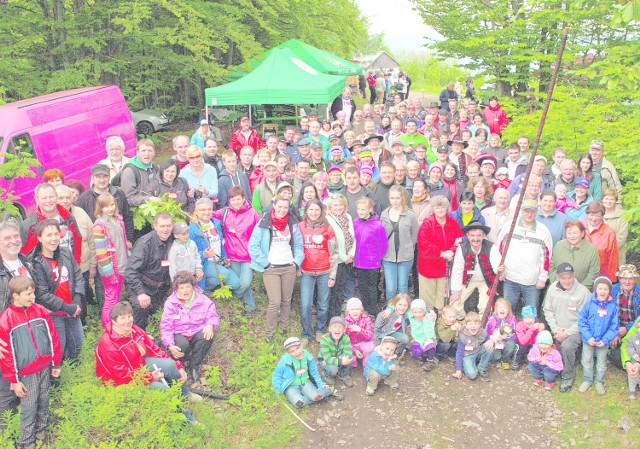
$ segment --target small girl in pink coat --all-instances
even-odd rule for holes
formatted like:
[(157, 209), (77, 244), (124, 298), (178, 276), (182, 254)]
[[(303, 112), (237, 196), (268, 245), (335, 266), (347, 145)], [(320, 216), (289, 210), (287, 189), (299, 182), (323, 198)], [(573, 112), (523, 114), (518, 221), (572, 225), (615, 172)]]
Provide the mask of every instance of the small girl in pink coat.
[(362, 367), (366, 366), (367, 361), (370, 354), (375, 349), (375, 345), (372, 340), (373, 328), (372, 320), (365, 312), (361, 301), (357, 298), (352, 298), (347, 301), (345, 313), (346, 333), (349, 337), (352, 345), (353, 360), (351, 366), (358, 367), (358, 359), (362, 359)]
[(553, 339), (550, 332), (545, 330), (538, 333), (536, 340), (536, 344), (532, 346), (528, 356), (529, 364), (528, 368), (534, 378), (533, 382), (539, 386), (545, 381), (544, 390), (553, 390), (556, 377), (563, 371), (563, 363), (561, 354), (555, 347), (553, 343)]

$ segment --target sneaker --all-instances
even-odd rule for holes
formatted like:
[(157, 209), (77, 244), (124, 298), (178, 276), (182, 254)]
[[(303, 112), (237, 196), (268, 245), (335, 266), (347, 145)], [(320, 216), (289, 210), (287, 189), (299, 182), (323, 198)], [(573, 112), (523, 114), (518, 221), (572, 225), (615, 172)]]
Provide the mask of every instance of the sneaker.
[(326, 376), (325, 381), (326, 384), (330, 386), (334, 386), (335, 384), (335, 377)]
[(323, 335), (323, 334), (318, 332), (315, 334), (315, 338), (316, 342), (321, 343)]
[(501, 368), (504, 370), (509, 370), (511, 368), (511, 364), (508, 362), (502, 362), (501, 364)]
[(347, 388), (351, 388), (354, 386), (354, 382), (351, 376), (348, 376), (344, 377), (340, 377), (340, 381), (341, 379)]
[(383, 382), (393, 390), (395, 390), (399, 389), (399, 385), (398, 382), (395, 382), (391, 384), (389, 383), (386, 380)]
[(343, 401), (344, 399), (344, 394), (342, 390), (336, 389), (334, 388), (332, 392), (331, 396), (335, 397), (337, 401)]
[(309, 339), (307, 338), (302, 338), (301, 340), (301, 344), (302, 348), (307, 348), (309, 344)]
[(422, 369), (427, 372), (429, 372), (433, 370), (435, 368), (436, 364), (433, 360), (426, 360), (422, 365)]
[(580, 393), (586, 393), (584, 392), (588, 391), (592, 384), (588, 382), (584, 382), (580, 385), (579, 390)]
[(543, 382), (542, 379), (533, 379), (533, 383), (537, 386), (541, 386)]
[(629, 399), (631, 400), (635, 400), (636, 398), (636, 393), (635, 391), (631, 391), (630, 393), (629, 391)]
[(517, 371), (521, 369), (521, 366), (519, 362), (515, 361), (512, 361), (510, 369), (516, 371)]
[(489, 382), (491, 380), (487, 371), (483, 371), (479, 370), (479, 376), (481, 380), (485, 382)]
[(550, 391), (554, 389), (555, 384), (550, 382), (546, 382), (544, 386), (544, 388), (546, 391)]
[(604, 385), (601, 383), (596, 383), (595, 386), (595, 388), (598, 394), (600, 395), (604, 395), (606, 392)]
[(366, 394), (369, 396), (373, 396), (375, 394), (375, 390), (368, 388), (366, 390)]

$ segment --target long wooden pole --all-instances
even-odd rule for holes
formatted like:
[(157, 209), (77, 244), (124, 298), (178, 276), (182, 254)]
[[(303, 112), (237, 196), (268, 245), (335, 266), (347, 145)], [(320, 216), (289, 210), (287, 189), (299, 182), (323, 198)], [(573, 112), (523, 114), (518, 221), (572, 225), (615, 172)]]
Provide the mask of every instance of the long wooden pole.
[[(523, 191), (527, 186), (544, 127), (558, 75), (568, 35), (568, 27), (564, 26), (563, 32), (551, 80), (536, 136), (522, 187)], [(500, 265), (504, 265), (510, 244), (518, 219), (521, 206), (525, 195), (521, 194), (519, 197), (509, 231), (504, 240), (503, 250)], [(499, 280), (499, 276), (497, 276), (492, 284), (488, 305), (485, 309), (482, 319), (483, 328), (493, 308)]]

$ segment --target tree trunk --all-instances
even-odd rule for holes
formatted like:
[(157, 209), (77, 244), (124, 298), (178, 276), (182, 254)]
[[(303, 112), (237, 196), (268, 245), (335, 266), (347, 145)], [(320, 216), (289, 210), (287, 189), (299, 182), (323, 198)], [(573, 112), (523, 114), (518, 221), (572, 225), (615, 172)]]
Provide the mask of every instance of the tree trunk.
[(511, 97), (512, 95), (511, 91), (512, 87), (511, 83), (502, 80), (498, 80), (497, 83), (497, 90), (498, 96), (503, 97)]

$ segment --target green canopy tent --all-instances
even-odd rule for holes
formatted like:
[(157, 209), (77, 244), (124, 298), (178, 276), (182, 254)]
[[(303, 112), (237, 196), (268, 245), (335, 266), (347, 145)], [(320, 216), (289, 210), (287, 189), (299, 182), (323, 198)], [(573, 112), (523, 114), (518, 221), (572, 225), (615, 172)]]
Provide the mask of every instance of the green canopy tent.
[(327, 104), (333, 101), (341, 92), (345, 86), (345, 76), (337, 76), (321, 73), (307, 64), (295, 55), (290, 49), (282, 48), (273, 48), (263, 62), (250, 73), (236, 81), (216, 87), (205, 89), (206, 106), (266, 104)]
[(239, 66), (229, 74), (229, 79), (234, 80), (240, 78), (255, 69), (261, 62), (267, 58), (270, 52), (276, 49), (289, 49), (300, 59), (316, 70), (322, 73), (347, 76), (352, 75), (358, 75), (362, 73), (362, 67), (354, 63), (301, 41), (295, 39), (291, 39), (270, 50), (269, 50), (259, 57), (248, 61)]

